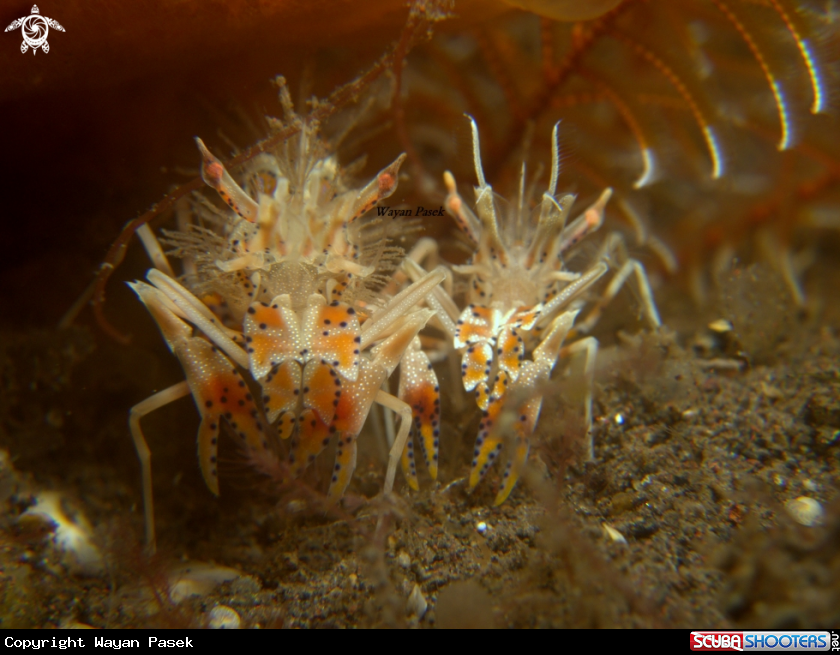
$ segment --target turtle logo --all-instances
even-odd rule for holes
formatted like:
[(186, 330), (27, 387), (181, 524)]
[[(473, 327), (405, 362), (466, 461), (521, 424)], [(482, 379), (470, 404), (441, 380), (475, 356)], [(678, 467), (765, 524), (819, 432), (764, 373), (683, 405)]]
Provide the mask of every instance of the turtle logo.
[(34, 55), (39, 47), (47, 54), (49, 51), (49, 45), (46, 40), (50, 27), (62, 32), (66, 31), (58, 22), (53, 19), (41, 16), (37, 5), (33, 5), (30, 15), (15, 20), (4, 30), (8, 32), (22, 27), (23, 42), (21, 45), (21, 52), (25, 54), (31, 46)]

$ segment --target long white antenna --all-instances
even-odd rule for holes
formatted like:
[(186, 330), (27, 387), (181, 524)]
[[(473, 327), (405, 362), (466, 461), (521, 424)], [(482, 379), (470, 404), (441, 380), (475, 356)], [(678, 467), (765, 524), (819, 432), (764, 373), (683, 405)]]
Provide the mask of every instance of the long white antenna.
[(558, 134), (560, 122), (558, 121), (553, 128), (552, 137), (552, 164), (550, 180), (548, 190), (548, 194), (553, 197), (556, 193), (560, 166), (559, 155)]
[(477, 124), (473, 118), (467, 114), (464, 115), (471, 121), (473, 146), (474, 164), (479, 188), (487, 186), (483, 171), (481, 161), (479, 136)]

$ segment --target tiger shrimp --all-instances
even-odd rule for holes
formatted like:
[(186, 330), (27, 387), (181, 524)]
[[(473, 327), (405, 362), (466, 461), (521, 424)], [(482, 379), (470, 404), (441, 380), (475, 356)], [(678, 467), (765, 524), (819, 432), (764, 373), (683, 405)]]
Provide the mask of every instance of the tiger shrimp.
[[(553, 132), (551, 173), (548, 188), (533, 212), (528, 208), (523, 164), (518, 201), (512, 204), (494, 193), (483, 174), (477, 124), (470, 118), (477, 185), (474, 213), (459, 194), (452, 173), (443, 174), (448, 194), (444, 205), (475, 251), (467, 264), (452, 267), (456, 276), (467, 283), (466, 306), (461, 310), (444, 287), (437, 287), (425, 302), (436, 311), (436, 322), (450, 338), (449, 347), (461, 354), (461, 380), (465, 391), (472, 391), (482, 414), (468, 481), (470, 491), (475, 488), (497, 459), (506, 440), (512, 447), (494, 504), (499, 505), (508, 498), (523, 470), (541, 409), (544, 388), (558, 360), (583, 355), (586, 384), (584, 403), (588, 459), (593, 459), (592, 428), (592, 389), (598, 342), (593, 336), (574, 337), (590, 331), (601, 311), (631, 276), (635, 276), (647, 322), (654, 329), (661, 324), (643, 264), (627, 257), (584, 319), (575, 324), (578, 315), (589, 301), (588, 292), (610, 270), (607, 262), (624, 249), (619, 235), (608, 237), (594, 263), (580, 273), (566, 269), (565, 260), (580, 242), (603, 225), (605, 208), (613, 190), (605, 189), (596, 202), (575, 219), (568, 222), (575, 196), (557, 194), (560, 159), (556, 125)], [(426, 275), (419, 263), (437, 248), (430, 239), (419, 242), (405, 265), (415, 284)]]
[[(400, 415), (399, 431), (391, 447), (383, 494), (391, 494), (398, 462), (414, 426), (427, 424), (431, 417), (413, 412), (411, 405), (381, 389), (399, 364), (408, 383), (400, 391), (410, 402), (417, 394), (434, 399), (439, 387), (427, 359), (412, 344), (434, 311), (417, 306), (445, 276), (442, 270), (433, 271), (390, 298), (376, 292), (401, 259), (401, 249), (388, 246), (389, 226), (365, 216), (377, 203), (395, 193), (403, 154), (361, 189), (349, 189), (338, 159), (318, 133), (319, 125), (295, 114), (288, 91), (280, 77), (280, 92), (286, 125), (295, 124), (299, 131), (272, 154), (260, 154), (245, 167), (240, 185), (199, 138), (202, 180), (222, 198), (223, 209), (205, 199), (195, 200), (195, 216), (180, 231), (164, 232), (163, 243), (173, 248), (167, 253), (146, 224), (138, 232), (154, 264), (144, 281), (129, 283), (156, 321), (168, 345), (182, 365), (186, 379), (132, 407), (129, 424), (142, 467), (147, 545), (154, 550), (155, 538), (150, 451), (139, 422), (147, 414), (186, 395), (192, 395), (201, 418), (197, 439), (199, 466), (210, 492), (219, 495), (218, 444), (221, 426), (225, 423), (247, 458), (260, 472), (283, 470), (297, 478), (334, 439), (336, 455), (327, 496), (331, 504), (341, 500), (356, 467), (357, 439), (374, 402)], [(289, 440), (288, 462), (281, 463), (277, 444)], [(168, 255), (182, 260), (183, 275), (175, 276)]]

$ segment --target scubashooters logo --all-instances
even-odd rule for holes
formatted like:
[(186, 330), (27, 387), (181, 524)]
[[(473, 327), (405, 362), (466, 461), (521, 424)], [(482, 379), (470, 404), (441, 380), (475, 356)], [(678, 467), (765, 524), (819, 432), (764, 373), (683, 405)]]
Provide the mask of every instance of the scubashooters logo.
[(800, 652), (805, 651), (829, 651), (831, 644), (831, 635), (826, 631), (791, 631), (787, 632), (775, 631), (692, 631), (690, 638), (690, 647), (692, 651), (779, 651), (783, 652), (792, 651)]
[(31, 48), (34, 56), (38, 48), (42, 49), (44, 53), (48, 53), (50, 48), (47, 39), (50, 27), (59, 31), (64, 32), (66, 31), (58, 22), (53, 19), (41, 16), (37, 5), (33, 5), (30, 15), (15, 20), (4, 30), (7, 32), (15, 30), (19, 28), (22, 30), (23, 40), (21, 47), (21, 52), (25, 53)]

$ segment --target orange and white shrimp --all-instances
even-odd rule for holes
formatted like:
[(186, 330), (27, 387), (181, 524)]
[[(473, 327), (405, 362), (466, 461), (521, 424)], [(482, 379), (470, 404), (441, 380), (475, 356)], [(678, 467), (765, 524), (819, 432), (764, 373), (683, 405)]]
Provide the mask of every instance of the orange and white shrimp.
[[(295, 114), (285, 85), (280, 85), (286, 123), (298, 123), (299, 133), (281, 145), (275, 154), (261, 154), (246, 167), (240, 185), (198, 138), (202, 161), (202, 178), (224, 200), (225, 208), (199, 200), (193, 221), (177, 232), (165, 232), (164, 242), (183, 263), (184, 274), (177, 280), (162, 248), (146, 225), (139, 233), (155, 265), (144, 281), (130, 284), (151, 313), (184, 370), (187, 379), (146, 399), (131, 410), (130, 427), (142, 464), (148, 546), (154, 548), (155, 541), (149, 449), (139, 425), (143, 415), (190, 393), (202, 417), (198, 438), (199, 465), (210, 491), (219, 494), (217, 460), (219, 429), (226, 423), (251, 462), (262, 471), (278, 470), (279, 458), (274, 439), (290, 440), (289, 460), (283, 467), (297, 477), (334, 438), (338, 444), (328, 497), (337, 503), (348, 486), (356, 464), (356, 440), (374, 402), (400, 414), (401, 422), (390, 455), (384, 493), (392, 491), (396, 469), (415, 421), (410, 405), (380, 389), (402, 360), (404, 376), (414, 381), (404, 392), (405, 398), (438, 386), (433, 372), (412, 342), (434, 312), (417, 306), (446, 275), (440, 269), (427, 274), (393, 297), (381, 298), (377, 290), (400, 261), (401, 250), (387, 246), (388, 226), (364, 216), (374, 205), (394, 192), (404, 154), (361, 189), (349, 189), (336, 156), (318, 136), (318, 128)], [(421, 425), (426, 421), (426, 412), (414, 412)]]
[[(567, 221), (575, 198), (571, 195), (557, 196), (559, 158), (555, 125), (549, 186), (535, 209), (531, 210), (525, 195), (525, 169), (523, 165), (518, 201), (512, 204), (495, 194), (483, 175), (477, 125), (471, 118), (475, 170), (477, 177), (475, 213), (458, 193), (454, 177), (447, 171), (443, 177), (448, 193), (445, 206), (476, 251), (466, 265), (453, 267), (455, 274), (467, 282), (466, 306), (461, 312), (445, 289), (438, 287), (426, 301), (437, 313), (436, 320), (451, 337), (451, 347), (460, 353), (462, 384), (467, 391), (475, 391), (477, 405), (483, 412), (469, 478), (469, 488), (474, 489), (501, 452), (506, 433), (513, 447), (495, 503), (500, 504), (509, 496), (525, 464), (542, 404), (542, 390), (559, 358), (584, 354), (587, 383), (585, 407), (589, 459), (593, 456), (591, 437), (592, 413), (592, 379), (598, 342), (591, 335), (564, 345), (571, 332), (584, 333), (596, 322), (601, 310), (630, 276), (635, 274), (648, 323), (654, 328), (661, 323), (642, 264), (632, 259), (625, 260), (585, 320), (575, 325), (575, 320), (588, 300), (586, 293), (609, 269), (607, 259), (619, 249), (620, 239), (611, 236), (594, 263), (582, 272), (567, 271), (564, 263), (571, 250), (602, 225), (611, 190), (605, 190), (595, 203), (571, 222)], [(423, 280), (424, 270), (410, 258), (405, 264), (412, 279)], [(415, 260), (434, 249), (434, 244), (427, 241), (414, 249)], [(499, 425), (502, 410), (506, 405), (513, 420)]]

